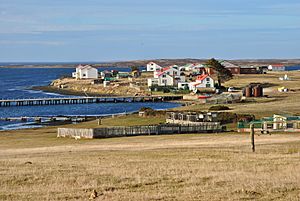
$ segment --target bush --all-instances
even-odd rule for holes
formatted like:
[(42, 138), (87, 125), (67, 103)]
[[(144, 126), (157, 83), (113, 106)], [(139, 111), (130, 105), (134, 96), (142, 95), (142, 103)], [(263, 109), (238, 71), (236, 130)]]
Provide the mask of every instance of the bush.
[(220, 112), (222, 113), (218, 113), (218, 115), (217, 120), (223, 124), (232, 123), (236, 122), (237, 116), (235, 113), (225, 112)]
[(216, 106), (212, 106), (208, 109), (211, 111), (215, 111), (226, 110), (230, 110), (230, 108), (226, 106), (222, 105), (214, 105)]
[(161, 91), (165, 93), (169, 93), (171, 90), (175, 90), (175, 88), (174, 87), (164, 86), (152, 86), (150, 87), (151, 91)]
[(166, 113), (166, 111), (157, 111), (151, 108), (147, 107), (143, 107), (138, 111), (146, 113), (145, 114), (145, 116), (164, 116)]
[(241, 121), (248, 122), (249, 122), (256, 119), (254, 115), (246, 114), (238, 114), (230, 112), (222, 112), (218, 113), (217, 121), (221, 122), (221, 124), (234, 123)]

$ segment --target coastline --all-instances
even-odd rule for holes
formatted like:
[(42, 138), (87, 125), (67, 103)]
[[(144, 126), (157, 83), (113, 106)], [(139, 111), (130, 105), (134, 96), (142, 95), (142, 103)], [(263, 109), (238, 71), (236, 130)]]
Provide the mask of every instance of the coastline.
[(30, 90), (41, 91), (49, 93), (53, 93), (61, 95), (79, 96), (95, 96), (93, 97), (103, 96), (107, 97), (110, 96), (114, 97), (117, 95), (109, 94), (91, 93), (87, 93), (75, 91), (73, 90), (61, 89), (54, 87), (47, 85), (49, 86), (35, 86), (30, 88)]
[[(121, 61), (99, 62), (41, 62), (6, 62), (0, 63), (0, 68), (73, 68), (80, 64), (88, 64), (94, 67), (99, 68), (103, 67), (104, 68), (110, 67), (123, 68), (127, 68), (133, 66), (139, 66), (137, 67), (146, 66), (150, 62), (154, 62), (161, 66), (168, 66), (176, 64), (179, 65), (184, 65), (188, 63), (205, 63), (208, 59), (185, 58), (179, 59), (155, 59), (147, 60), (149, 59), (139, 60)], [(232, 62), (239, 65), (268, 65), (271, 63), (276, 63), (288, 65), (295, 65), (300, 63), (300, 59), (294, 59), (227, 59), (227, 61)]]

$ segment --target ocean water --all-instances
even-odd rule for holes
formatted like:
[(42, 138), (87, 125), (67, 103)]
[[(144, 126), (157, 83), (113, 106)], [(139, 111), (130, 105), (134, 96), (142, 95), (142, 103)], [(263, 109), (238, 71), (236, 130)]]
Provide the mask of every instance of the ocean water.
[[(87, 104), (65, 105), (39, 106), (9, 107), (0, 107), (0, 118), (11, 117), (22, 117), (47, 116), (70, 115), (96, 115), (94, 116), (102, 115), (123, 113), (128, 112), (126, 113), (137, 111), (142, 107), (150, 107), (154, 109), (165, 109), (177, 107), (180, 104), (174, 103), (100, 103), (98, 104)], [(52, 80), (71, 74), (75, 68), (19, 68), (0, 68), (0, 99), (32, 98), (65, 96), (60, 94), (48, 93), (41, 91), (36, 91), (29, 89), (33, 86), (39, 86), (48, 85)], [(25, 123), (21, 122), (14, 122), (0, 121), (0, 130), (6, 130), (33, 127), (30, 122)], [(130, 71), (130, 68), (113, 68), (121, 71)], [(110, 70), (111, 68), (101, 68), (101, 70)]]

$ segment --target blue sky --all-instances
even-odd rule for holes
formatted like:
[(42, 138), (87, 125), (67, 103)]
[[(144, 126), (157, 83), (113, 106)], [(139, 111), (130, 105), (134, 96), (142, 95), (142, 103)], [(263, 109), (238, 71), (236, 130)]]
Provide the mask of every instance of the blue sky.
[(9, 61), (104, 61), (165, 58), (208, 58), (213, 57), (227, 59), (260, 58), (300, 58), (300, 0), (187, 0), (183, 1), (169, 0), (46, 0), (0, 0), (0, 62)]

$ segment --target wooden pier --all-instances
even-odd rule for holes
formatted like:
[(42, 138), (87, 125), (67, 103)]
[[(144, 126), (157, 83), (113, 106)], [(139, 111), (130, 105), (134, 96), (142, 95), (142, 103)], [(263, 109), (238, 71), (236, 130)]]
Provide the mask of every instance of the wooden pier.
[(126, 96), (122, 97), (72, 97), (50, 98), (45, 98), (23, 99), (0, 100), (0, 107), (22, 106), (32, 106), (51, 105), (55, 105), (76, 104), (81, 104), (102, 103), (108, 103), (129, 102), (161, 102), (177, 100), (181, 100), (184, 96)]

